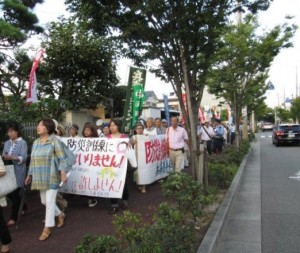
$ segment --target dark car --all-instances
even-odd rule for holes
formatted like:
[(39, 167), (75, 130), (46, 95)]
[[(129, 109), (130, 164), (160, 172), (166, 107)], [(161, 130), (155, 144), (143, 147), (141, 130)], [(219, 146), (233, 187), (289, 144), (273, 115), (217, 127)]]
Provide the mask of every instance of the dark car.
[(300, 142), (300, 125), (298, 124), (281, 124), (279, 125), (278, 125), (273, 128), (272, 141), (274, 145), (278, 146), (281, 144), (285, 144), (290, 143), (299, 144)]

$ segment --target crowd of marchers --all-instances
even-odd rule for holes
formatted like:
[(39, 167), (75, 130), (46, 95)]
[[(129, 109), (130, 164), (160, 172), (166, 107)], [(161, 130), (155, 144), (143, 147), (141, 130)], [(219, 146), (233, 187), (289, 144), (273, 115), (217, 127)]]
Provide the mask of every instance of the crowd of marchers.
[[(51, 230), (55, 227), (59, 228), (65, 225), (65, 221), (66, 215), (64, 211), (67, 207), (68, 203), (64, 198), (63, 194), (58, 192), (60, 182), (66, 182), (68, 178), (66, 173), (68, 164), (65, 151), (60, 137), (79, 138), (128, 138), (134, 149), (137, 142), (137, 135), (164, 135), (167, 143), (167, 151), (174, 171), (179, 172), (185, 167), (189, 166), (190, 155), (188, 135), (184, 124), (180, 124), (178, 117), (171, 117), (170, 122), (165, 119), (148, 117), (145, 121), (140, 121), (136, 123), (135, 128), (131, 135), (122, 132), (122, 121), (114, 119), (109, 122), (96, 125), (90, 122), (86, 122), (80, 132), (79, 126), (75, 123), (66, 128), (53, 119), (46, 118), (39, 121), (37, 127), (38, 138), (33, 143), (30, 154), (26, 153), (28, 152), (27, 142), (22, 138), (21, 126), (17, 123), (10, 123), (7, 127), (7, 133), (8, 139), (4, 144), (0, 165), (13, 165), (17, 182), (17, 189), (7, 195), (0, 198), (0, 236), (2, 243), (2, 252), (9, 252), (9, 245), (12, 241), (8, 227), (14, 226), (17, 222), (19, 218), (19, 214), (24, 215), (30, 210), (26, 203), (22, 203), (22, 189), (27, 186), (39, 191), (41, 203), (45, 206), (45, 214), (44, 227), (39, 237), (40, 241), (47, 240), (51, 234)], [(216, 153), (217, 154), (221, 153), (224, 146), (229, 143), (233, 144), (235, 137), (235, 127), (233, 123), (228, 126), (223, 125), (219, 119), (214, 119), (213, 123), (207, 120), (196, 128), (200, 143), (205, 144), (208, 154)], [(128, 208), (129, 193), (126, 182), (121, 199), (110, 199), (111, 205), (109, 213), (114, 214), (118, 212), (119, 208), (125, 209)], [(87, 206), (91, 208), (97, 205), (99, 199), (94, 197), (86, 196), (83, 200), (87, 201)], [(10, 199), (11, 206), (9, 219), (5, 221), (3, 209), (7, 205), (6, 198)], [(141, 193), (145, 194), (147, 190), (146, 185), (142, 185), (136, 182)]]

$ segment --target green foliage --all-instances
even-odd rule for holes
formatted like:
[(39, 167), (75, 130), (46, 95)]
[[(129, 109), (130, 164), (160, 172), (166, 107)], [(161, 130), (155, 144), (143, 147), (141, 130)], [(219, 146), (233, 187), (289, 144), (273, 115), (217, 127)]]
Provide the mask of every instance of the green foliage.
[(96, 236), (88, 234), (84, 236), (79, 245), (76, 246), (75, 251), (77, 253), (120, 253), (122, 252), (119, 247), (119, 241), (113, 236), (108, 236), (110, 235), (104, 236)]
[(143, 231), (145, 228), (142, 222), (142, 218), (140, 214), (135, 214), (131, 212), (127, 211), (126, 211), (120, 216), (115, 216), (113, 223), (116, 229), (116, 234), (120, 237), (122, 242), (127, 244), (130, 248), (135, 244), (141, 242), (142, 238)]
[(42, 0), (23, 1), (13, 0), (5, 0), (0, 2), (0, 7), (2, 14), (0, 18), (0, 46), (6, 48), (10, 48), (19, 45), (24, 42), (32, 33), (39, 33), (43, 31), (41, 27), (37, 25), (38, 21), (37, 16), (31, 11), (37, 3), (42, 3)]
[(225, 189), (229, 187), (242, 161), (244, 157), (248, 152), (251, 144), (247, 141), (243, 140), (240, 145), (238, 150), (235, 145), (230, 145), (226, 146), (226, 147), (220, 155), (212, 154), (208, 159), (208, 180), (210, 185), (223, 189)]
[(296, 97), (298, 98), (295, 98), (292, 102), (291, 108), (290, 109), (291, 115), (293, 118), (296, 123), (296, 121), (297, 119), (299, 123), (300, 119), (300, 97)]
[[(123, 47), (123, 55), (133, 60), (134, 64), (138, 66), (145, 66), (158, 77), (167, 82), (171, 83), (178, 98), (183, 115), (186, 119), (187, 130), (193, 146), (198, 149), (197, 139), (191, 137), (196, 135), (194, 126), (198, 121), (198, 109), (202, 98), (204, 87), (207, 83), (207, 75), (214, 61), (213, 56), (216, 50), (222, 46), (221, 33), (231, 16), (237, 9), (237, 2), (225, 0), (213, 1), (209, 0), (199, 1), (191, 1), (181, 0), (175, 1), (155, 0), (151, 1), (105, 0), (94, 1), (76, 0), (66, 0), (67, 8), (74, 14), (76, 18), (85, 22), (90, 30), (100, 35), (110, 36), (122, 43)], [(268, 0), (243, 0), (239, 2), (241, 11), (255, 13), (261, 10), (266, 10), (272, 1)], [(193, 105), (188, 112), (185, 108), (182, 96), (182, 91), (189, 87), (190, 93), (187, 93), (187, 99)], [(149, 61), (159, 60), (159, 66), (148, 65)], [(191, 160), (197, 160), (199, 156), (192, 156)], [(196, 164), (192, 161), (192, 167)], [(191, 169), (195, 171), (196, 167)]]
[(105, 104), (107, 99), (112, 96), (113, 87), (117, 84), (118, 80), (116, 74), (116, 48), (111, 40), (87, 30), (86, 24), (82, 22), (77, 22), (71, 19), (61, 19), (59, 22), (51, 23), (48, 35), (43, 44), (47, 53), (47, 59), (42, 66), (46, 78), (40, 81), (44, 83), (40, 88), (40, 92), (54, 97), (56, 94), (61, 99), (69, 102), (68, 109), (79, 109), (84, 108), (91, 109), (95, 109), (101, 102)]
[(212, 163), (208, 165), (208, 176), (209, 184), (213, 185), (221, 189), (225, 189), (229, 187), (238, 169), (238, 166), (234, 165), (226, 165), (218, 163), (214, 164), (215, 163)]
[(235, 114), (236, 126), (240, 117), (242, 108), (249, 105), (253, 109), (258, 108), (264, 99), (265, 92), (267, 88), (266, 83), (268, 76), (268, 71), (273, 60), (281, 49), (291, 47), (291, 40), (297, 28), (295, 25), (290, 25), (287, 23), (275, 27), (271, 30), (259, 36), (257, 34), (258, 23), (256, 17), (247, 14), (242, 22), (230, 25), (224, 30), (223, 39), (224, 45), (215, 53), (215, 63), (210, 72), (209, 82), (210, 92), (214, 93), (217, 97), (223, 97), (229, 103)]
[(210, 198), (204, 197), (206, 194), (203, 187), (199, 182), (195, 180), (189, 175), (185, 173), (172, 173), (162, 185), (162, 189), (163, 195), (174, 202), (180, 213), (185, 214), (191, 214), (196, 222), (196, 217), (200, 217), (201, 213), (201, 206)]
[(295, 110), (291, 111), (285, 108), (277, 107), (276, 110), (276, 115), (278, 119), (279, 117), (279, 122), (283, 123), (287, 123), (292, 121), (293, 116), (293, 112), (295, 112)]
[(30, 105), (26, 105), (25, 97), (20, 98), (12, 96), (5, 96), (0, 102), (0, 109), (1, 113), (0, 116), (0, 120), (20, 122), (35, 122), (40, 119), (46, 117), (54, 118), (60, 120), (62, 116), (62, 113), (69, 103), (63, 100), (59, 100), (52, 98), (45, 98), (41, 99), (39, 103), (34, 103)]

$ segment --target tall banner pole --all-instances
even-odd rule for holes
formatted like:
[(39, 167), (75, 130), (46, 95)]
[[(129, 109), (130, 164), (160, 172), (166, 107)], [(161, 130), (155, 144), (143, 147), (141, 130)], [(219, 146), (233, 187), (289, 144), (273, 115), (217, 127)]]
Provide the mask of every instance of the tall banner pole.
[(168, 97), (167, 95), (163, 94), (164, 106), (165, 112), (165, 116), (169, 127), (170, 123), (170, 114), (169, 110)]

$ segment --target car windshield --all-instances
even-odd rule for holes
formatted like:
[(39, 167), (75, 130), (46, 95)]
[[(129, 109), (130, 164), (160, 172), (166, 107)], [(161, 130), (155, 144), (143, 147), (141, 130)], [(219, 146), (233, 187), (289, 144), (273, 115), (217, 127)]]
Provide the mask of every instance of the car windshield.
[(296, 131), (300, 131), (300, 125), (286, 125), (284, 126), (279, 126), (279, 129), (285, 131), (285, 132), (288, 131), (294, 131), (292, 132)]

